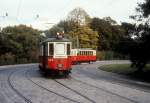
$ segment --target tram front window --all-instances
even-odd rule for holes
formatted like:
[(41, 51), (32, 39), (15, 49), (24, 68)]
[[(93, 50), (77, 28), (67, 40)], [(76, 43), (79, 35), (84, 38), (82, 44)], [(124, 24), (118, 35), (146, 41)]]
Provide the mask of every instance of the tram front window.
[(67, 55), (70, 55), (70, 44), (67, 44)]
[(55, 51), (56, 55), (65, 55), (65, 44), (63, 43), (57, 43), (55, 47)]
[(53, 55), (54, 50), (53, 45), (51, 42), (49, 45), (49, 55)]

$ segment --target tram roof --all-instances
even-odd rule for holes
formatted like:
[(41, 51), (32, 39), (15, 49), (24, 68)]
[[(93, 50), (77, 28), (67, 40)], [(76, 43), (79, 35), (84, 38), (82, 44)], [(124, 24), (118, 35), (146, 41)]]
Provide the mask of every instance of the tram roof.
[(49, 38), (40, 43), (51, 42), (72, 42), (68, 39), (64, 38), (58, 39), (60, 38)]

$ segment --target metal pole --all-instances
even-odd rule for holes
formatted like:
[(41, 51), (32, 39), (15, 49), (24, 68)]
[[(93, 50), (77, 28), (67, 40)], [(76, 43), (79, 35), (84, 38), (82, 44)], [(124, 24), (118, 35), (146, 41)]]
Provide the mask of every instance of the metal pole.
[(78, 34), (76, 40), (77, 38), (76, 42), (77, 40), (77, 48), (81, 48), (79, 46), (79, 39)]

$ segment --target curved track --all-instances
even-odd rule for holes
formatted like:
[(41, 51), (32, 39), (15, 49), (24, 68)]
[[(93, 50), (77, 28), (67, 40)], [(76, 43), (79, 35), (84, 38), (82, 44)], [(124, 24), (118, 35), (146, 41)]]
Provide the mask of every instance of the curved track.
[(53, 80), (56, 82), (61, 85), (70, 90), (83, 97), (88, 100), (92, 103), (97, 103), (95, 101), (86, 96), (75, 90), (60, 82), (57, 80)]
[(89, 85), (90, 86), (98, 89), (108, 93), (119, 97), (125, 99), (134, 103), (136, 103), (138, 102), (133, 100), (122, 96), (112, 92), (102, 88), (95, 86), (83, 81), (75, 79), (76, 78), (71, 78), (74, 80), (78, 82), (80, 82), (86, 85)]
[[(85, 94), (79, 91), (74, 88), (70, 87), (66, 84), (61, 82), (62, 81), (66, 80), (64, 79), (65, 80), (59, 79), (51, 79), (51, 81), (54, 81), (60, 85), (72, 91), (78, 95), (79, 95), (84, 98), (86, 99), (91, 103), (96, 103), (99, 101), (95, 101), (94, 99), (92, 99)], [(80, 80), (81, 84), (85, 84), (82, 86), (87, 85), (93, 89), (93, 88), (96, 89), (100, 89), (98, 90), (103, 91), (109, 94), (114, 95), (116, 96), (114, 97), (120, 98), (128, 102), (136, 103), (136, 101), (123, 97), (114, 93), (108, 91), (101, 88), (99, 88), (95, 86), (91, 85), (87, 83), (81, 82)], [(27, 73), (30, 72), (33, 72), (29, 70), (28, 72), (26, 72), (26, 73), (28, 80), (29, 80), (35, 84), (36, 85), (37, 85), (42, 88), (48, 91), (56, 94), (60, 96), (61, 96), (63, 96), (59, 94), (53, 91), (52, 91), (45, 87), (33, 80), (32, 79), (31, 77), (30, 79)], [(71, 78), (70, 81), (74, 81), (75, 79)], [(71, 101), (77, 102), (79, 101), (72, 100), (71, 98)], [(64, 98), (68, 99), (68, 97), (64, 97), (63, 95)], [(77, 81), (79, 82), (79, 80), (76, 80)]]
[[(18, 66), (0, 67), (0, 102), (3, 103), (36, 103), (50, 103), (48, 102), (57, 103), (110, 103), (108, 102), (115, 103), (149, 103), (150, 101), (150, 93), (145, 91), (141, 89), (130, 87), (130, 82), (127, 87), (124, 83), (114, 83), (116, 82), (112, 80), (114, 79), (107, 80), (108, 79), (112, 77), (108, 74), (106, 73), (99, 73), (96, 68), (100, 65), (108, 64), (110, 63), (114, 63), (113, 61), (111, 62), (100, 62), (92, 64), (86, 64), (73, 66), (73, 70), (69, 78), (46, 78), (42, 75), (39, 73), (37, 65), (23, 65)], [(104, 78), (107, 78), (105, 81)]]
[(45, 87), (37, 83), (30, 78), (27, 73), (30, 71), (27, 71), (26, 74), (27, 79), (32, 82), (32, 83), (36, 85), (42, 89), (54, 94), (58, 95), (59, 96), (69, 100), (70, 101), (77, 103), (81, 103), (77, 101), (64, 96), (58, 93), (48, 89), (48, 88)]
[(11, 72), (10, 75), (9, 75), (7, 80), (9, 85), (12, 89), (13, 90), (15, 91), (17, 95), (23, 99), (26, 103), (32, 103), (31, 100), (26, 97), (22, 94), (21, 93), (20, 91), (16, 89), (12, 82), (11, 77), (12, 76), (14, 72)]

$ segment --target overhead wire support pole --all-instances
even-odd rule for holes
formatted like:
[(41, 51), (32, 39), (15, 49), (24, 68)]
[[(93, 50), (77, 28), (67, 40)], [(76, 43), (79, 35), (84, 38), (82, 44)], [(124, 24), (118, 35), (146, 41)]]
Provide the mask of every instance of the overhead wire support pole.
[(19, 0), (18, 8), (17, 9), (16, 20), (19, 21), (18, 19), (21, 6), (21, 0)]
[(77, 40), (77, 48), (79, 48), (79, 39), (78, 34), (76, 40), (77, 38), (76, 42)]

